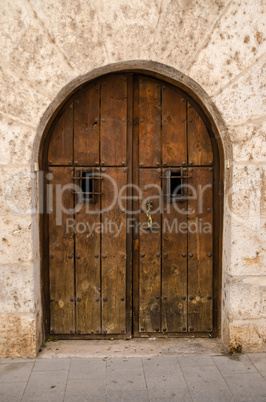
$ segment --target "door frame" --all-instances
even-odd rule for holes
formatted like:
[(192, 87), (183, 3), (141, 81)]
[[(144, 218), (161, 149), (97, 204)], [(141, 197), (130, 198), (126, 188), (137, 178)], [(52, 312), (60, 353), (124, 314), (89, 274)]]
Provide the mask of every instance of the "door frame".
[[(73, 97), (79, 90), (90, 82), (107, 74), (118, 73), (136, 74), (145, 75), (159, 80), (165, 82), (178, 88), (189, 96), (191, 103), (203, 120), (206, 125), (213, 146), (214, 162), (214, 179), (216, 186), (214, 189), (216, 212), (214, 215), (213, 227), (216, 228), (214, 236), (214, 277), (213, 290), (215, 295), (214, 302), (214, 327), (213, 336), (221, 336), (221, 298), (222, 276), (223, 224), (224, 188), (224, 153), (223, 146), (217, 123), (223, 124), (218, 112), (204, 91), (195, 82), (176, 70), (164, 66), (157, 63), (140, 62), (136, 69), (136, 62), (129, 62), (127, 63), (120, 63), (95, 70), (91, 73), (72, 82), (70, 88), (64, 89), (55, 103), (57, 104), (52, 113), (51, 110), (47, 110), (46, 114), (43, 118), (38, 130), (40, 134), (38, 149), (39, 170), (44, 172), (47, 165), (47, 152), (49, 144), (51, 129), (55, 123), (61, 110), (66, 107), (71, 103)], [(43, 311), (43, 317), (42, 328), (43, 338), (50, 335), (49, 326), (49, 278), (47, 266), (48, 261), (47, 248), (47, 233), (45, 233), (45, 221), (43, 211), (45, 207), (44, 193), (44, 189), (39, 180), (39, 198), (40, 202), (39, 209), (39, 241), (41, 269), (41, 296)], [(75, 335), (74, 339), (90, 339), (92, 336)], [(71, 339), (71, 335), (65, 335), (63, 339)], [(191, 334), (180, 334), (181, 337), (191, 336)], [(193, 333), (193, 336), (204, 336), (201, 334)], [(102, 337), (107, 339), (111, 337), (107, 335)], [(132, 258), (130, 264), (132, 273)]]

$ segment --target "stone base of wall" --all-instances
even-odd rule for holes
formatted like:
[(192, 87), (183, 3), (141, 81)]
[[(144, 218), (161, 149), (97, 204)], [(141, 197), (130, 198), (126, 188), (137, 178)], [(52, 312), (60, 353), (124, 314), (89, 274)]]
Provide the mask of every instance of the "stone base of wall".
[(37, 347), (36, 342), (36, 320), (34, 314), (0, 314), (0, 325), (1, 329), (0, 336), (0, 358), (15, 358), (19, 357), (26, 358), (32, 358), (36, 357), (36, 351)]
[[(245, 352), (243, 353), (252, 352), (266, 352), (266, 323), (259, 320), (255, 323), (244, 324), (240, 323), (238, 324), (232, 322), (229, 326), (229, 335), (230, 339), (229, 344), (228, 351), (233, 353), (236, 352)], [(265, 319), (262, 320), (265, 321)]]

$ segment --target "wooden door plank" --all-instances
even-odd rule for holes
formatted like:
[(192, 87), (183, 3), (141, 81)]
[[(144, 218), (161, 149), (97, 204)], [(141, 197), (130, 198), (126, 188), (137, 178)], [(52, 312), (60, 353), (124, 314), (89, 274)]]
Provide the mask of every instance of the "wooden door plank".
[(189, 175), (193, 177), (189, 179), (189, 183), (195, 190), (198, 197), (191, 197), (188, 202), (189, 221), (188, 234), (188, 321), (189, 331), (202, 332), (212, 331), (213, 325), (213, 231), (213, 173), (211, 168), (193, 168)]
[(49, 215), (49, 276), (50, 298), (50, 329), (51, 333), (60, 334), (67, 334), (74, 333), (75, 327), (74, 279), (74, 240), (73, 231), (68, 228), (68, 219), (73, 219), (73, 214), (69, 213), (63, 212), (61, 208), (61, 193), (62, 195), (62, 204), (64, 208), (69, 209), (73, 208), (73, 194), (70, 188), (62, 192), (62, 187), (71, 183), (72, 178), (68, 168), (64, 167), (53, 167), (52, 172), (53, 177), (50, 181), (49, 194), (49, 210), (52, 206), (53, 210)]
[(127, 168), (107, 168), (103, 176), (104, 177), (102, 185), (103, 190), (102, 201), (102, 210), (107, 212), (102, 212), (102, 221), (103, 227), (102, 240), (102, 329), (104, 334), (117, 334), (126, 333), (126, 256), (127, 245), (126, 222), (126, 201), (121, 199), (121, 207), (118, 203), (118, 193), (123, 186), (127, 184)]
[(161, 166), (161, 86), (157, 81), (142, 77), (139, 79), (139, 165), (145, 167)]
[(127, 164), (126, 153), (127, 155), (127, 77), (124, 75), (113, 75), (103, 78), (101, 86), (101, 159), (102, 165), (111, 166), (123, 166)]
[(186, 127), (186, 100), (177, 90), (170, 87), (163, 86), (162, 95), (162, 157), (163, 165), (172, 166), (179, 166), (186, 165), (187, 161), (187, 150)]
[(211, 142), (209, 134), (205, 125), (202, 119), (197, 111), (188, 103), (188, 156), (189, 164), (196, 165), (211, 165), (213, 162), (213, 155)]
[(83, 166), (89, 165), (94, 166), (99, 166), (99, 93), (100, 95), (99, 83), (92, 85), (82, 91), (74, 101), (74, 160), (76, 165)]
[[(139, 249), (139, 330), (141, 333), (148, 332), (159, 332), (161, 328), (161, 265), (161, 224), (160, 205), (161, 183), (161, 169), (139, 169), (139, 184), (143, 197), (142, 207), (143, 211), (140, 216)], [(147, 200), (152, 200), (154, 205), (153, 208), (154, 213), (152, 214), (153, 228), (151, 232), (147, 230), (147, 219), (146, 212), (147, 208), (146, 204)]]
[[(100, 260), (100, 196), (98, 195), (95, 203), (89, 202), (84, 202), (80, 204), (79, 211), (75, 216), (76, 232), (75, 243), (76, 273), (76, 333), (81, 334), (101, 334), (101, 283)], [(97, 179), (95, 182), (95, 191), (101, 192), (101, 181)], [(93, 171), (96, 177), (100, 179), (100, 172)], [(79, 174), (80, 170), (76, 169), (75, 176)], [(82, 184), (77, 181), (76, 184)]]
[[(187, 332), (187, 200), (181, 203), (171, 200), (169, 196), (164, 197), (164, 206), (162, 220), (162, 326), (163, 332)], [(163, 175), (169, 177), (163, 184), (164, 196), (170, 189), (166, 181), (170, 179), (170, 170), (165, 170)], [(187, 175), (187, 171), (185, 168), (182, 174)], [(184, 179), (183, 184), (187, 184), (187, 179)], [(179, 173), (173, 171), (173, 176)]]
[(71, 105), (67, 106), (62, 112), (55, 125), (52, 131), (49, 147), (48, 154), (48, 163), (51, 165), (68, 165), (73, 163), (73, 102)]

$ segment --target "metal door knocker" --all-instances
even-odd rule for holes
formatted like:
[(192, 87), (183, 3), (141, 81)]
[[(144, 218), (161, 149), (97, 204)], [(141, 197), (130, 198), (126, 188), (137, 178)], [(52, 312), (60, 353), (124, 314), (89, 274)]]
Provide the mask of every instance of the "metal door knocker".
[(153, 207), (153, 201), (149, 200), (148, 200), (146, 204), (147, 208), (147, 212), (146, 213), (148, 224), (147, 231), (151, 232), (152, 230), (152, 222), (151, 211)]

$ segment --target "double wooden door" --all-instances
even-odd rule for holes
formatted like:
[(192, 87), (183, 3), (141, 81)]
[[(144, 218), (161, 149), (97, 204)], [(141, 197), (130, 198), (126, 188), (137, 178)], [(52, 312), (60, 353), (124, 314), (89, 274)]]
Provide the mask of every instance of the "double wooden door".
[(211, 140), (205, 124), (196, 106), (186, 93), (170, 85), (150, 77), (131, 74), (111, 74), (91, 83), (77, 92), (68, 102), (52, 126), (47, 151), (46, 197), (47, 201), (46, 228), (49, 298), (48, 323), (51, 334), (63, 337), (101, 338), (105, 337), (128, 338), (132, 336), (179, 336), (193, 333), (203, 335), (213, 331), (213, 154)]

